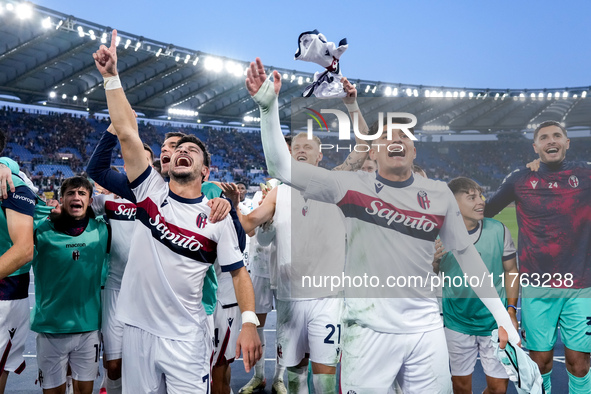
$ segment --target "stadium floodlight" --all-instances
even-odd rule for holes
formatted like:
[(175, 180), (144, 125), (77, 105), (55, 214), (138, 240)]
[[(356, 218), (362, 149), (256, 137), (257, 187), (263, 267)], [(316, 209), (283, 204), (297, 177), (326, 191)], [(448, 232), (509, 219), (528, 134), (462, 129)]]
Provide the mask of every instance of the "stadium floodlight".
[(556, 99), (560, 98), (560, 92), (555, 92), (554, 96)]
[[(103, 32), (103, 33), (101, 37), (101, 43), (106, 44), (107, 40), (107, 36), (108, 36), (106, 32)], [(60, 21), (60, 25), (61, 23), (63, 21)]]
[(530, 98), (535, 99), (536, 97), (535, 93), (532, 92), (530, 95)]
[(539, 92), (538, 97), (540, 99), (542, 99), (544, 96), (543, 92)]
[(124, 49), (128, 49), (128, 48), (131, 44), (131, 39), (127, 39), (125, 43)]
[(461, 97), (459, 98), (464, 98), (466, 96), (466, 92), (465, 91), (461, 91), (459, 95)]
[(371, 87), (369, 86), (371, 85), (367, 85), (365, 91), (365, 93), (368, 93)]
[(160, 56), (162, 52), (162, 48), (159, 48), (158, 51), (157, 51), (155, 56), (158, 57)]
[[(168, 114), (171, 115), (175, 115), (185, 117), (196, 117), (198, 114), (198, 112), (191, 110), (186, 110), (173, 108), (169, 108), (168, 110)], [(169, 118), (170, 120), (170, 115)]]
[(372, 92), (374, 94), (375, 94), (377, 89), (377, 85), (373, 87)]
[(414, 97), (418, 97), (419, 94), (418, 89), (413, 89), (413, 95)]
[(581, 96), (582, 98), (586, 98), (587, 94), (587, 91), (583, 91), (581, 94)]
[(178, 53), (175, 57), (175, 61), (178, 62), (180, 60), (180, 56)]
[(445, 96), (446, 98), (450, 98), (452, 97), (452, 93), (450, 91), (446, 91)]
[(191, 54), (187, 54), (185, 58), (184, 62), (186, 65), (189, 61), (191, 56), (189, 55)]
[(212, 71), (217, 73), (218, 72), (222, 71), (224, 65), (222, 60), (218, 58), (212, 57), (211, 56), (206, 58), (204, 62), (204, 66), (207, 70)]
[(310, 81), (310, 77), (306, 77), (306, 82), (309, 83), (310, 83), (311, 79)]
[(474, 96), (474, 93), (473, 92), (469, 92), (468, 95), (471, 100)]
[(398, 88), (394, 88), (392, 92), (392, 96), (398, 96), (399, 92)]
[(303, 83), (303, 78), (304, 77), (300, 76), (298, 78), (298, 85), (302, 85)]
[(296, 77), (296, 75), (295, 74), (291, 74), (291, 77), (290, 78), (292, 82)]
[[(16, 7), (16, 13), (18, 18), (22, 20), (24, 20), (28, 19), (32, 17), (33, 11), (32, 6), (28, 3), (23, 3), (25, 2), (18, 4)], [(8, 8), (8, 3), (7, 5), (7, 10)]]
[(407, 96), (410, 96), (408, 97), (412, 96), (412, 90), (411, 88), (407, 88), (406, 91)]
[(562, 97), (564, 99), (568, 98), (569, 97), (569, 93), (570, 92), (567, 91), (563, 92)]
[(138, 40), (135, 46), (135, 47), (134, 51), (138, 51), (142, 44), (142, 42)]
[(431, 94), (430, 90), (426, 89), (428, 90), (425, 90), (425, 97), (430, 97), (430, 92)]
[(85, 103), (88, 101), (87, 97), (84, 97), (83, 100), (84, 104)]
[(455, 91), (453, 93), (453, 98), (458, 98), (459, 96), (459, 92)]
[(547, 96), (547, 99), (551, 99), (552, 98), (552, 94), (550, 91)]
[(42, 26), (45, 30), (46, 29), (50, 28), (52, 24), (51, 23), (51, 19), (48, 15), (48, 17), (43, 19), (42, 22)]
[(56, 96), (56, 92), (53, 91), (49, 93), (49, 97), (51, 98), (55, 98)]
[(392, 92), (392, 88), (389, 86), (388, 85), (385, 89), (384, 94), (386, 96), (391, 96)]
[(61, 98), (62, 96), (62, 99), (66, 100), (64, 99), (67, 99), (67, 95), (66, 94), (62, 94)]
[(197, 56), (195, 56), (195, 59), (193, 61), (193, 65), (196, 66), (199, 61), (199, 57)]
[(96, 36), (94, 30), (90, 29), (88, 33), (89, 33), (90, 37), (92, 40), (96, 40)]
[(286, 74), (285, 72), (282, 76), (283, 79), (287, 80), (288, 76), (287, 72)]
[(75, 101), (77, 101), (78, 97), (75, 95), (71, 98)]

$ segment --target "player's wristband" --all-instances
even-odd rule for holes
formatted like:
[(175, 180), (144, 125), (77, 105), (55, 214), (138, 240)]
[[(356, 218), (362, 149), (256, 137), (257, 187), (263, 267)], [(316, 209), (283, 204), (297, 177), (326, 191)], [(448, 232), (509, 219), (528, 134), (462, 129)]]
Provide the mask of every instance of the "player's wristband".
[(104, 86), (105, 90), (112, 90), (120, 88), (122, 88), (121, 82), (118, 75), (113, 76), (104, 78)]
[(251, 311), (246, 311), (242, 313), (242, 324), (247, 323), (251, 323), (258, 327), (260, 324), (255, 312)]
[(356, 100), (355, 102), (351, 104), (346, 104), (345, 102), (345, 105), (347, 109), (350, 113), (353, 112), (360, 112), (360, 109)]
[(517, 311), (517, 307), (513, 305), (507, 305), (507, 308), (512, 308), (516, 311)]

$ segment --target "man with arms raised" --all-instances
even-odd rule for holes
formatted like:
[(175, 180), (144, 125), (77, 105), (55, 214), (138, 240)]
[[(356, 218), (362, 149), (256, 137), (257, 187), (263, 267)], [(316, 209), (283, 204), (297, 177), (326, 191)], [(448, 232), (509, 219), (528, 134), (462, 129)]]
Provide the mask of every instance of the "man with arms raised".
[(485, 216), (492, 217), (515, 200), (519, 228), (518, 249), (522, 288), (522, 323), (524, 344), (529, 349), (531, 358), (538, 364), (544, 380), (544, 388), (548, 394), (551, 389), (550, 377), (553, 361), (553, 351), (559, 326), (565, 349), (565, 363), (569, 378), (569, 393), (591, 393), (590, 353), (591, 349), (591, 221), (591, 166), (587, 163), (567, 162), (565, 156), (570, 144), (566, 130), (558, 121), (546, 121), (539, 125), (534, 132), (533, 148), (541, 160), (538, 172), (520, 168), (507, 176), (495, 195), (487, 201)]
[[(425, 278), (432, 269), (433, 243), (438, 234), (448, 249), (454, 252), (460, 265), (469, 278), (489, 273), (467, 235), (455, 198), (445, 184), (412, 175), (412, 166), (416, 153), (413, 142), (403, 130), (393, 130), (391, 135), (378, 129), (379, 138), (373, 141), (369, 156), (378, 162), (378, 174), (362, 172), (332, 172), (292, 160), (282, 141), (277, 100), (281, 84), (279, 73), (274, 72), (274, 82), (267, 80), (262, 63), (259, 59), (249, 67), (246, 83), (248, 90), (260, 107), (263, 145), (270, 174), (305, 192), (303, 196), (338, 205), (346, 219), (348, 248), (345, 276), (377, 276), (384, 285), (387, 278), (393, 276)], [(346, 290), (341, 383), (342, 392), (386, 393), (397, 379), (405, 393), (451, 393), (451, 381), (442, 322), (433, 288), (416, 286), (393, 287), (386, 292), (380, 288), (360, 288), (358, 293)], [(507, 329), (511, 343), (517, 345), (519, 337), (493, 287), (486, 285), (473, 288), (501, 326)], [(388, 368), (383, 368), (383, 362), (388, 362)]]
[(143, 147), (138, 134), (135, 117), (122, 89), (117, 72), (116, 33), (114, 29), (110, 49), (103, 45), (93, 55), (97, 68), (105, 79), (106, 96), (111, 118), (121, 144), (130, 186), (136, 198), (138, 223), (131, 243), (130, 256), (122, 282), (117, 317), (125, 323), (123, 355), (123, 392), (157, 393), (163, 390), (175, 392), (208, 393), (210, 388), (209, 364), (211, 345), (206, 326), (206, 315), (201, 302), (203, 279), (207, 270), (217, 257), (222, 270), (231, 272), (238, 302), (243, 313), (243, 323), (237, 346), (237, 355), (242, 349), (245, 368), (248, 372), (261, 355), (260, 341), (256, 332), (257, 321), (254, 312), (254, 296), (251, 282), (243, 263), (236, 232), (230, 217), (214, 224), (208, 221), (210, 210), (200, 188), (209, 164), (209, 156), (202, 142), (194, 136), (182, 137), (171, 156), (168, 184), (147, 164), (142, 153)]

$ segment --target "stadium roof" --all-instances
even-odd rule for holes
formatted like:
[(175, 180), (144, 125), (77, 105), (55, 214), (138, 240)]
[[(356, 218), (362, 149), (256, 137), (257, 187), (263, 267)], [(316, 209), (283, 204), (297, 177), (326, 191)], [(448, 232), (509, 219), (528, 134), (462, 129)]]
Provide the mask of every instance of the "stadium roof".
[[(99, 112), (107, 110), (101, 77), (94, 65), (92, 54), (102, 42), (109, 43), (111, 28), (28, 3), (0, 1), (0, 94), (4, 99), (12, 97), (24, 104), (37, 104)], [(258, 109), (243, 86), (247, 62), (225, 58), (119, 31), (118, 66), (124, 88), (133, 108), (148, 117), (170, 117), (177, 120), (199, 119), (203, 123), (216, 122), (257, 126)], [(530, 130), (543, 121), (553, 119), (561, 122), (568, 128), (591, 128), (591, 98), (587, 97), (590, 87), (554, 89), (508, 90), (488, 88), (479, 89), (424, 86), (366, 80), (355, 80), (360, 97), (367, 97), (363, 105), (364, 112), (385, 110), (384, 97), (398, 97), (396, 111), (413, 113), (418, 119), (417, 128), (426, 132), (477, 130), (481, 133)], [(279, 102), (281, 122), (288, 125), (292, 114), (291, 99), (299, 97), (314, 75), (296, 70), (278, 69), (284, 80)], [(299, 113), (305, 110), (303, 105), (293, 109)]]

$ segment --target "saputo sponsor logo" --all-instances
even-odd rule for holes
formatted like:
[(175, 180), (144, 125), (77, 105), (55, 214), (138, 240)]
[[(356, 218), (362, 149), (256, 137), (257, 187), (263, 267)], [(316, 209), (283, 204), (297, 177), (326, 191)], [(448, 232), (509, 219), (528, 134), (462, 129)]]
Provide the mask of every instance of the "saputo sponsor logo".
[(130, 219), (134, 219), (136, 215), (137, 209), (136, 207), (130, 207), (124, 204), (120, 204), (114, 212), (115, 215), (120, 216), (124, 216)]
[(437, 223), (429, 219), (424, 215), (417, 217), (410, 216), (386, 206), (381, 200), (375, 200), (370, 203), (370, 208), (366, 208), (365, 211), (370, 215), (387, 219), (388, 226), (390, 226), (394, 223), (399, 223), (404, 225), (413, 229), (421, 230), (425, 232), (430, 232), (437, 228)]
[(160, 239), (163, 240), (169, 240), (173, 244), (189, 250), (194, 252), (198, 250), (204, 246), (193, 236), (188, 237), (182, 234), (172, 232), (168, 227), (165, 222), (161, 220), (160, 214), (157, 214), (155, 218), (149, 218), (149, 224), (152, 226), (161, 234)]

